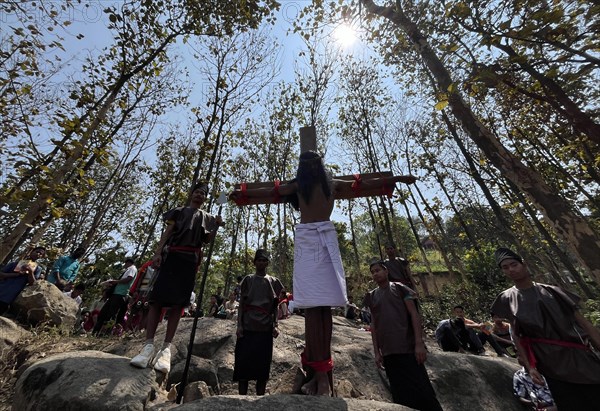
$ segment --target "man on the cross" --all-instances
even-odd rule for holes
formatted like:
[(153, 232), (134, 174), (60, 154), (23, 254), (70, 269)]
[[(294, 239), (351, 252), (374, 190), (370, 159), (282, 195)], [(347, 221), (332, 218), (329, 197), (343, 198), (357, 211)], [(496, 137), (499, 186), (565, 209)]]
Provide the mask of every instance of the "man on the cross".
[(412, 176), (391, 176), (344, 180), (333, 178), (325, 168), (321, 157), (315, 151), (306, 151), (300, 155), (296, 178), (286, 184), (277, 184), (273, 187), (247, 188), (244, 184), (229, 196), (240, 205), (249, 204), (248, 200), (255, 204), (288, 197), (295, 208), (300, 210), (300, 221), (295, 230), (295, 239), (293, 284), (295, 307), (305, 310), (305, 349), (301, 356), (303, 365), (311, 378), (302, 388), (302, 392), (309, 395), (328, 395), (331, 391), (333, 362), (331, 356), (332, 316), (330, 307), (345, 306), (347, 302), (345, 278), (335, 228), (330, 218), (336, 198), (349, 198), (361, 196), (370, 189), (382, 189), (379, 194), (394, 186), (395, 182), (414, 183), (417, 179)]

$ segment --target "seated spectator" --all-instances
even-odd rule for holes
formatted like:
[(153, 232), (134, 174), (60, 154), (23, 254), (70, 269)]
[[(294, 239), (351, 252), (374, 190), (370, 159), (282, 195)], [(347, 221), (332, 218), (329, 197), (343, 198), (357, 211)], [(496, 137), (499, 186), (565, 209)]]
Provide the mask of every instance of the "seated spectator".
[(359, 317), (362, 322), (366, 325), (370, 325), (371, 323), (371, 314), (370, 310), (368, 306), (364, 306), (360, 311)]
[(359, 310), (357, 306), (353, 303), (353, 297), (349, 296), (348, 297), (348, 301), (346, 305), (345, 316), (346, 319), (352, 320), (356, 320), (358, 316), (358, 312)]
[(28, 258), (8, 263), (0, 273), (0, 314), (4, 314), (26, 285), (32, 285), (39, 277), (43, 269), (38, 265), (36, 261), (44, 257), (46, 252), (45, 247), (35, 247), (30, 253)]
[(236, 299), (236, 295), (235, 291), (232, 291), (229, 296), (228, 302), (227, 300), (224, 305), (227, 320), (228, 319), (237, 319), (237, 313), (239, 304), (237, 300)]
[(82, 313), (81, 317), (82, 321), (81, 322), (81, 326), (82, 330), (86, 333), (91, 331), (95, 325), (95, 321), (90, 310), (83, 310)]
[[(477, 354), (481, 353), (483, 349), (478, 339), (473, 340), (469, 335), (465, 326), (463, 319), (458, 318), (443, 320), (439, 323), (435, 331), (435, 336), (439, 346), (443, 351), (458, 352), (464, 353), (467, 351)], [(480, 344), (475, 344), (476, 340)]]
[(465, 317), (463, 307), (459, 305), (456, 305), (453, 310), (455, 317), (463, 319), (469, 338), (474, 346), (480, 346), (479, 352), (476, 354), (485, 354), (484, 345), (487, 341), (497, 354), (499, 357), (507, 354), (506, 352), (491, 335), (491, 324), (479, 323)]
[(78, 306), (81, 306), (82, 302), (82, 298), (81, 296), (85, 290), (85, 285), (81, 283), (79, 284), (78, 284), (70, 290), (62, 293), (65, 294), (65, 295), (74, 299)]
[(288, 318), (289, 317), (288, 304), (287, 293), (283, 290), (282, 290), (279, 297), (278, 308), (278, 318), (279, 320)]
[(55, 263), (52, 269), (47, 277), (47, 281), (53, 284), (62, 291), (68, 283), (73, 283), (78, 274), (80, 267), (80, 260), (85, 253), (85, 249), (78, 247), (69, 255), (60, 257)]
[(209, 305), (210, 305), (207, 316), (210, 317), (219, 318), (219, 314), (221, 310), (221, 306), (218, 303), (218, 295), (214, 294), (210, 297)]
[(498, 344), (503, 350), (502, 356), (516, 357), (516, 350), (513, 342), (511, 337), (511, 333), (510, 324), (506, 322), (501, 318), (494, 314), (492, 314), (493, 326), (492, 324), (491, 334)]
[(88, 324), (91, 316), (89, 311), (90, 310), (84, 309), (79, 313), (78, 318), (74, 326), (74, 334), (77, 335), (85, 335), (87, 331), (85, 328), (87, 322)]

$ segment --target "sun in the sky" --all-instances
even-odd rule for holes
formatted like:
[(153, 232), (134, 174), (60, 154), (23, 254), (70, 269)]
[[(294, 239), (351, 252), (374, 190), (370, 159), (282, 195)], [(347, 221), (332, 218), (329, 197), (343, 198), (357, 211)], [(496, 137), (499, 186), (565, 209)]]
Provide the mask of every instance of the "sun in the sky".
[(338, 44), (344, 48), (349, 48), (357, 39), (357, 34), (355, 29), (346, 23), (341, 23), (335, 28), (333, 32), (333, 36), (335, 40)]

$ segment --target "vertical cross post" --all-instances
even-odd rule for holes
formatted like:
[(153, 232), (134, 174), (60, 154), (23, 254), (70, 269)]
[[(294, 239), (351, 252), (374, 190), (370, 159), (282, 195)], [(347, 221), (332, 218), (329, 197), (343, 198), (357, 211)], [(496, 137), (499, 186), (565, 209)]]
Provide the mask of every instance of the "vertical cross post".
[(317, 143), (316, 130), (314, 126), (309, 126), (305, 127), (300, 127), (300, 154), (309, 151), (313, 151), (317, 152)]

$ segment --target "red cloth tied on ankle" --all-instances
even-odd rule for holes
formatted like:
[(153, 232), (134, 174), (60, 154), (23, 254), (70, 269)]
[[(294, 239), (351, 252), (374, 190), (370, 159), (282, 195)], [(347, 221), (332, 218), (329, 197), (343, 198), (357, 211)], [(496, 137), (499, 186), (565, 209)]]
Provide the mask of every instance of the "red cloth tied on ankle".
[(331, 357), (325, 360), (319, 361), (308, 361), (304, 352), (302, 352), (301, 357), (301, 361), (303, 366), (308, 366), (312, 368), (316, 372), (330, 372), (333, 368), (333, 361)]
[(281, 199), (279, 191), (280, 184), (280, 180), (276, 180), (278, 179), (274, 180), (274, 203), (280, 203), (280, 199)]
[(354, 181), (351, 186), (351, 188), (354, 193), (355, 197), (361, 196), (360, 195), (361, 191), (361, 187), (362, 179), (360, 175), (361, 174), (354, 174)]

